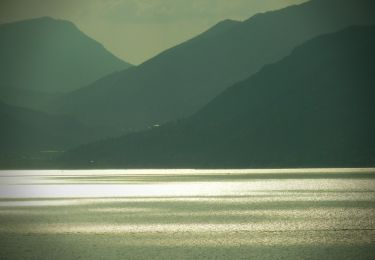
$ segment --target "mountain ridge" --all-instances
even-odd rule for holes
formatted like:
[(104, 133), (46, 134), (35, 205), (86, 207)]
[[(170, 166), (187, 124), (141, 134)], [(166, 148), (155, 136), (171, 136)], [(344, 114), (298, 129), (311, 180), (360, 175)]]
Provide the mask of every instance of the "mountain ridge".
[[(69, 95), (57, 105), (57, 112), (66, 113), (83, 120), (88, 124), (93, 124), (102, 121), (116, 128), (124, 129), (124, 133), (134, 129), (141, 130), (156, 124), (162, 124), (171, 120), (187, 117), (201, 108), (227, 87), (257, 72), (266, 64), (275, 62), (289, 54), (297, 45), (322, 33), (327, 33), (339, 30), (353, 24), (375, 24), (375, 18), (371, 13), (375, 6), (373, 1), (363, 0), (359, 1), (349, 0), (341, 1), (333, 0), (323, 1), (313, 0), (313, 1), (279, 10), (257, 15), (243, 22), (229, 22), (229, 28), (225, 28), (219, 33), (211, 33), (207, 32), (164, 52), (136, 67), (116, 75), (116, 80), (109, 84), (101, 85), (97, 82)], [(333, 20), (331, 12), (337, 12)], [(110, 104), (105, 100), (111, 100)], [(365, 7), (366, 12), (362, 12)]]
[[(264, 67), (261, 71), (247, 79), (230, 87), (197, 113), (187, 119), (177, 121), (146, 131), (87, 145), (66, 153), (63, 157), (63, 167), (104, 168), (218, 168), (311, 167), (362, 167), (375, 165), (375, 122), (373, 115), (375, 111), (373, 82), (375, 82), (375, 26), (353, 26), (336, 33), (322, 35), (302, 44), (283, 60)], [(292, 77), (289, 73), (290, 69), (295, 73)], [(89, 161), (94, 161), (95, 165), (89, 165)]]
[[(132, 66), (118, 58), (111, 53), (101, 44), (78, 29), (76, 25), (69, 21), (47, 17), (37, 18), (7, 23), (0, 25), (0, 84), (13, 86), (26, 89), (56, 93), (61, 92), (67, 92), (84, 86), (91, 83), (96, 80), (115, 71), (122, 70)], [(18, 77), (21, 73), (22, 77)]]

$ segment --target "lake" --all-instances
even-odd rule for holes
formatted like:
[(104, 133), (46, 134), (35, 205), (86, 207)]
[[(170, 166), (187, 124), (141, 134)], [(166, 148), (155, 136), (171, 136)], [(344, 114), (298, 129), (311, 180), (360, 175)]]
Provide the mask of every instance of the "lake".
[(0, 259), (194, 259), (199, 258), (224, 259), (375, 259), (375, 169), (358, 169), (204, 170), (87, 170), (65, 171), (60, 170), (0, 171)]

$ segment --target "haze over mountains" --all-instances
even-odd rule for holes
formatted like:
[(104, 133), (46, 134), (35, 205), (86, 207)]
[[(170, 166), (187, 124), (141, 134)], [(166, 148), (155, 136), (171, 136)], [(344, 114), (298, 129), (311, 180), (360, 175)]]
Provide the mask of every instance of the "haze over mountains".
[(243, 22), (229, 21), (223, 21), (204, 33), (191, 40), (164, 52), (141, 65), (98, 81), (84, 88), (67, 95), (59, 105), (58, 112), (68, 114), (88, 124), (97, 125), (101, 123), (112, 125), (114, 129), (121, 129), (124, 133), (137, 129), (141, 129), (190, 115), (202, 107), (227, 87), (236, 82), (242, 80), (255, 73), (265, 65), (277, 61), (289, 54), (294, 47), (320, 34), (339, 30), (351, 25), (371, 24), (375, 23), (375, 17), (373, 13), (375, 2), (370, 0), (314, 0), (301, 5), (288, 7), (284, 9), (257, 15)]
[[(71, 22), (44, 17), (36, 19), (4, 24), (0, 25), (0, 93), (3, 101), (20, 105), (24, 102), (24, 106), (39, 106), (38, 102), (45, 103), (44, 95), (56, 93), (65, 93), (82, 87), (110, 73), (128, 68), (132, 65), (119, 59), (106, 50), (103, 46), (83, 33)], [(40, 95), (42, 100), (37, 100)]]
[(73, 147), (95, 141), (101, 138), (103, 132), (108, 131), (99, 127), (89, 127), (68, 116), (62, 115), (55, 115), (23, 107), (9, 105), (0, 101), (0, 167), (24, 167), (25, 165), (30, 166), (40, 167), (46, 163), (50, 157), (55, 157), (64, 151)]
[(189, 168), (206, 167), (210, 168), (231, 167), (323, 167), (368, 166), (375, 165), (375, 87), (375, 26), (365, 27), (356, 26), (332, 34), (321, 36), (306, 43), (294, 50), (292, 54), (279, 62), (265, 67), (258, 73), (226, 90), (195, 115), (185, 120), (167, 124), (159, 128), (85, 146), (66, 154), (63, 158), (69, 167), (104, 167)]
[(67, 92), (84, 86), (110, 73), (131, 67), (131, 65), (115, 57), (100, 44), (87, 36), (76, 28), (71, 22), (45, 17), (0, 25), (0, 123), (1, 127), (0, 140), (0, 164), (4, 166), (42, 157), (40, 152), (45, 150), (60, 151), (97, 139), (101, 128), (88, 128), (76, 120), (64, 115), (55, 115), (47, 114), (49, 106)]
[(43, 156), (43, 152), (45, 153), (60, 152), (68, 148), (86, 141), (92, 141), (95, 131), (84, 126), (72, 119), (65, 116), (53, 116), (37, 111), (19, 107), (10, 106), (0, 102), (0, 123), (1, 127), (0, 132), (0, 163), (2, 167), (14, 166), (21, 165), (26, 162), (33, 164), (38, 163)]
[[(133, 67), (115, 57), (102, 46), (82, 33), (70, 22), (48, 18), (34, 19), (0, 26), (0, 122), (2, 126), (0, 140), (0, 167), (125, 167), (234, 167), (277, 167), (374, 165), (374, 123), (371, 117), (375, 112), (373, 102), (374, 48), (375, 0), (313, 0), (303, 4), (257, 15), (243, 22), (224, 20), (201, 35), (160, 54), (139, 66)], [(49, 160), (67, 149), (61, 160)], [(41, 151), (54, 151), (59, 153), (46, 154)]]

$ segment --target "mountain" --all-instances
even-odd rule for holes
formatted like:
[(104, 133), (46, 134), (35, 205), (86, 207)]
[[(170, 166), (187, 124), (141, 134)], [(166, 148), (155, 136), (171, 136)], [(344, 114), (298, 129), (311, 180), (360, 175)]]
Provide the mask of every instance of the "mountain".
[(62, 95), (61, 93), (55, 93), (39, 91), (34, 90), (26, 89), (10, 86), (0, 85), (0, 101), (15, 106), (29, 108), (34, 109), (40, 111), (46, 111), (52, 104), (60, 99)]
[(324, 35), (307, 42), (294, 50), (291, 55), (276, 63), (267, 66), (251, 77), (227, 89), (201, 110), (188, 119), (169, 123), (151, 130), (91, 144), (69, 152), (64, 155), (65, 167), (80, 167), (117, 168), (121, 167), (152, 168), (190, 168), (207, 167), (211, 168), (274, 167), (322, 167), (375, 166), (375, 26), (355, 26), (336, 33)]
[(0, 164), (2, 168), (12, 165), (15, 166), (22, 166), (22, 163), (29, 162), (38, 163), (38, 161), (46, 157), (77, 145), (97, 139), (95, 129), (90, 129), (70, 118), (65, 116), (58, 116), (46, 114), (41, 112), (19, 107), (11, 106), (4, 103), (0, 102)]
[(35, 19), (3, 24), (0, 25), (0, 85), (29, 90), (30, 91), (40, 91), (53, 93), (66, 92), (78, 89), (108, 74), (131, 67), (129, 64), (119, 59), (106, 50), (103, 46), (83, 33), (71, 22), (44, 17)]
[(298, 45), (321, 34), (337, 31), (351, 25), (360, 25), (375, 24), (375, 2), (371, 0), (314, 0), (297, 6), (291, 6), (284, 9), (256, 15), (245, 21), (239, 22), (228, 20), (221, 22), (206, 32), (192, 39), (166, 51), (138, 66), (122, 72), (116, 73), (98, 81), (84, 88), (69, 94), (58, 105), (58, 112), (68, 114), (88, 124), (98, 124), (103, 123), (125, 133), (131, 131), (142, 129), (158, 124), (162, 124), (168, 121), (189, 116), (201, 108), (226, 88), (235, 83), (246, 78), (260, 70), (264, 65), (278, 61), (289, 54)]

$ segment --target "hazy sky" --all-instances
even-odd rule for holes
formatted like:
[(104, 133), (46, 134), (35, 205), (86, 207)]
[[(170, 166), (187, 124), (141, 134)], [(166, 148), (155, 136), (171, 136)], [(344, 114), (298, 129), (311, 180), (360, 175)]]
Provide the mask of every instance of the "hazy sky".
[(0, 0), (0, 23), (43, 16), (65, 19), (72, 21), (85, 33), (102, 43), (105, 47), (116, 55), (133, 64), (138, 64), (164, 50), (188, 39), (202, 32), (223, 19), (229, 19), (243, 20), (259, 12), (281, 8), (288, 5), (301, 3), (307, 0)]

